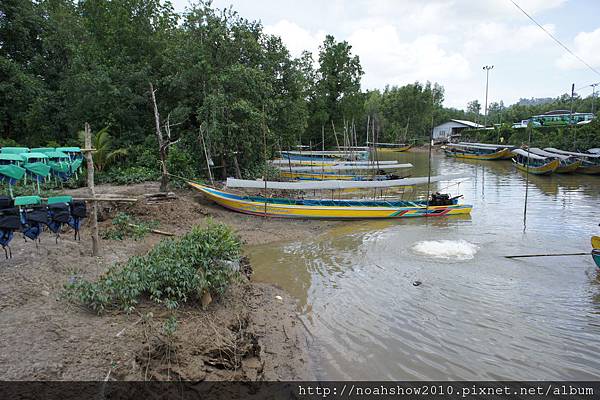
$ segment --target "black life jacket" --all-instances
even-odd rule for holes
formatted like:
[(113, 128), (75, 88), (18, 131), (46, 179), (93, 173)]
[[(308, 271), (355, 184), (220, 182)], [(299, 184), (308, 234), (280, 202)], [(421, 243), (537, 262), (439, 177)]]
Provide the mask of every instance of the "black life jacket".
[(12, 253), (9, 245), (14, 235), (14, 231), (15, 231), (21, 228), (20, 214), (20, 210), (16, 207), (6, 208), (0, 209), (0, 243), (5, 253), (6, 258), (12, 257)]
[(57, 203), (53, 204), (48, 204), (48, 226), (51, 231), (56, 234), (57, 240), (59, 235), (61, 227), (65, 224), (68, 224), (71, 218), (70, 207), (68, 203)]
[(45, 205), (35, 205), (23, 209), (21, 214), (22, 230), (25, 237), (35, 240), (39, 237), (43, 230), (43, 226), (49, 224), (48, 207)]
[(70, 204), (71, 218), (68, 223), (75, 231), (75, 239), (80, 239), (79, 231), (81, 224), (81, 219), (87, 217), (87, 210), (85, 201), (74, 200)]

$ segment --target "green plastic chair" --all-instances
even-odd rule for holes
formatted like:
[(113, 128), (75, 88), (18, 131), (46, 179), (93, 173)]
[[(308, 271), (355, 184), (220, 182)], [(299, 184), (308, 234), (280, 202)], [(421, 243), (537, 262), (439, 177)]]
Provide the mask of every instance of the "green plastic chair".
[(64, 195), (65, 196), (61, 196), (49, 197), (47, 202), (50, 206), (50, 204), (64, 203), (68, 203), (72, 202), (72, 196)]
[(37, 205), (41, 204), (41, 198), (38, 196), (19, 196), (14, 199), (14, 205), (16, 206), (20, 206)]

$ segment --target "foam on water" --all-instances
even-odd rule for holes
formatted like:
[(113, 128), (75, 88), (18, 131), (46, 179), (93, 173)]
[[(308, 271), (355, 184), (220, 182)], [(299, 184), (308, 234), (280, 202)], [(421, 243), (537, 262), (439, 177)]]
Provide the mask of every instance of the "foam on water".
[(464, 240), (435, 240), (431, 241), (421, 241), (416, 243), (412, 248), (415, 252), (436, 258), (452, 260), (466, 260), (473, 259), (478, 249), (476, 245)]

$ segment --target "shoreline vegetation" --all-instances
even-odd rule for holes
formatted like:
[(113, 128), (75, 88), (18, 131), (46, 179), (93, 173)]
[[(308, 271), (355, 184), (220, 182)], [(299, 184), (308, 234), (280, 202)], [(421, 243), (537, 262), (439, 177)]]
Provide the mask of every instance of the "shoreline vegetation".
[[(0, 283), (2, 322), (0, 326), (3, 380), (102, 380), (106, 378), (121, 380), (311, 380), (308, 355), (311, 336), (297, 314), (295, 300), (278, 287), (251, 281), (251, 267), (243, 255), (242, 244), (257, 244), (312, 236), (336, 224), (331, 221), (313, 224), (256, 218), (227, 212), (189, 191), (177, 191), (177, 199), (162, 204), (147, 204), (143, 195), (157, 190), (158, 182), (116, 187), (105, 185), (97, 186), (98, 194), (110, 193), (139, 198), (138, 203), (125, 206), (110, 202), (100, 210), (101, 232), (111, 230), (115, 216), (125, 213), (138, 223), (144, 221), (176, 235), (172, 240), (147, 232), (143, 238), (128, 237), (102, 241), (102, 255), (96, 258), (89, 256), (89, 226), (82, 227), (82, 241), (74, 241), (69, 234), (62, 235), (57, 244), (45, 237), (36, 251), (34, 244), (17, 241), (13, 244), (13, 258), (4, 262)], [(175, 304), (173, 300), (184, 291), (165, 293), (164, 288), (190, 284), (194, 279), (182, 278), (176, 282), (164, 282), (173, 275), (160, 275), (184, 259), (171, 256), (172, 263), (164, 263), (162, 247), (171, 246), (171, 251), (204, 261), (230, 257), (239, 261), (239, 272), (228, 269), (207, 279), (216, 285)], [(144, 287), (143, 270), (159, 275), (146, 281), (152, 288)], [(92, 298), (105, 306), (103, 310), (90, 308)], [(195, 250), (186, 252), (181, 243), (187, 240)], [(72, 195), (83, 193), (85, 188), (66, 191)], [(217, 248), (206, 250), (208, 241)], [(231, 229), (213, 221), (224, 221)], [(207, 286), (197, 285), (189, 290)]]

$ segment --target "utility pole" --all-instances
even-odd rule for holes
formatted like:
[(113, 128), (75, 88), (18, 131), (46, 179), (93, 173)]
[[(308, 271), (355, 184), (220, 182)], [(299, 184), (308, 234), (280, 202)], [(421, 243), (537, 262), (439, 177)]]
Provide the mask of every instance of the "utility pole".
[(592, 96), (592, 104), (591, 113), (594, 114), (595, 102), (595, 87), (600, 83), (596, 83), (591, 85), (593, 89)]
[(484, 122), (484, 127), (487, 127), (487, 121), (488, 101), (488, 96), (489, 76), (489, 71), (495, 67), (493, 65), (489, 66), (485, 65), (482, 69), (486, 71), (486, 85), (485, 106), (485, 110), (484, 115), (485, 113)]
[(570, 104), (570, 117), (569, 124), (573, 124), (573, 115), (572, 117), (573, 111), (573, 102), (575, 90), (575, 85), (573, 82), (572, 86)]

